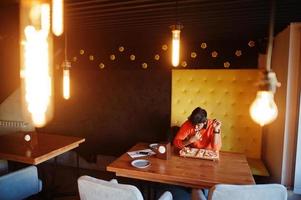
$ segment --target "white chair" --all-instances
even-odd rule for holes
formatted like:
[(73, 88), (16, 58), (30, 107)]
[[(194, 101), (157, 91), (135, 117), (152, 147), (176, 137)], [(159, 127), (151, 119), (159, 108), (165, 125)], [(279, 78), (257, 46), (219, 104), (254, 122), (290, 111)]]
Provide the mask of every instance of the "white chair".
[[(88, 176), (81, 176), (78, 180), (78, 186), (80, 198), (82, 200), (143, 200), (143, 197), (141, 193), (138, 188), (132, 185), (123, 184), (119, 184), (116, 179), (112, 179), (111, 181), (107, 181), (98, 179)], [(158, 199), (161, 200), (173, 200), (172, 195), (171, 193), (167, 191)]]
[[(269, 184), (247, 185), (234, 185), (222, 184), (218, 184), (210, 189), (209, 191), (208, 200), (287, 200), (287, 192), (286, 188), (282, 185), (278, 184)], [(192, 193), (192, 199), (195, 200), (207, 200), (207, 199), (203, 193), (202, 190), (193, 190)]]

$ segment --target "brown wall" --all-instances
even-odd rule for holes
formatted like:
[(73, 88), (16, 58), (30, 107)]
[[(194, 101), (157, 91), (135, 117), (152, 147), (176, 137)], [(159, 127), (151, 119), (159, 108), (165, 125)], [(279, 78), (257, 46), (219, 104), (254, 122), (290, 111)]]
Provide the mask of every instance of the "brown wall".
[(278, 107), (278, 116), (276, 120), (271, 124), (264, 127), (263, 132), (263, 157), (271, 176), (269, 181), (281, 183), (281, 175), (283, 155), (283, 146), (285, 123), (286, 108), (287, 84), (287, 77), (288, 73), (287, 71), (288, 67), (289, 47), (290, 29), (288, 28), (282, 32), (277, 35), (274, 40), (274, 44), (272, 60), (272, 69), (276, 72), (278, 80), (281, 82), (281, 87), (277, 89), (275, 96), (275, 102)]
[(293, 178), (296, 148), (296, 143), (298, 124), (298, 118), (300, 95), (300, 35), (300, 23), (292, 23), (287, 28), (276, 36), (274, 40), (274, 44), (272, 60), (272, 69), (276, 72), (278, 80), (281, 82), (281, 87), (277, 89), (275, 96), (275, 101), (278, 107), (278, 118), (272, 123), (264, 128), (263, 133), (263, 157), (271, 174), (270, 181), (273, 182), (278, 182), (288, 187), (293, 186)]
[(117, 155), (125, 151), (131, 146), (138, 141), (152, 142), (164, 140), (168, 131), (170, 122), (170, 72), (161, 70), (106, 70), (102, 71), (98, 70), (84, 70), (74, 68), (71, 74), (71, 98), (67, 101), (63, 100), (59, 91), (59, 81), (57, 87), (55, 109), (55, 116), (52, 122), (45, 127), (41, 131), (71, 135), (81, 136), (87, 139), (84, 145), (82, 145), (82, 150), (86, 153), (92, 152), (102, 154)]
[(0, 6), (0, 20), (1, 18), (0, 27), (0, 102), (1, 102), (12, 93), (18, 86), (20, 82), (19, 79), (19, 21), (18, 14), (19, 8), (17, 4), (8, 4), (7, 6), (3, 7)]

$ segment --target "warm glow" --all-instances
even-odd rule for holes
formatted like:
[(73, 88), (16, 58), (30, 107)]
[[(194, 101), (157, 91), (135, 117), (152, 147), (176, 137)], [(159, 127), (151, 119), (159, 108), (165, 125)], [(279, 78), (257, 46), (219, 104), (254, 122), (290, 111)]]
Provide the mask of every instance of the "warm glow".
[(262, 126), (266, 125), (266, 124), (270, 123), (275, 120), (278, 114), (278, 110), (276, 105), (274, 101), (274, 96), (273, 92), (269, 91), (258, 91), (257, 94), (256, 98), (252, 104), (251, 105), (250, 110), (250, 114), (251, 116), (254, 121)]
[(46, 121), (45, 112), (46, 112), (51, 94), (51, 79), (48, 73), (48, 52), (47, 33), (42, 30), (38, 31), (32, 26), (27, 26), (25, 29), (26, 40), (24, 44), (25, 48), (24, 59), (24, 69), (23, 73), (25, 81), (25, 97), (28, 107), (29, 111), (32, 115), (33, 122), (38, 126), (43, 126)]
[(64, 69), (63, 72), (63, 95), (64, 99), (69, 99), (70, 97), (70, 70), (68, 69)]
[[(25, 105), (26, 103), (27, 110), (31, 115), (32, 121), (36, 127), (41, 127), (45, 125), (49, 117), (49, 113), (52, 93), (52, 83), (50, 65), (50, 51), (49, 40), (50, 14), (50, 9), (49, 4), (39, 4), (35, 2), (34, 6), (30, 6), (27, 1), (22, 1), (21, 8), (21, 28), (22, 32), (21, 41), (21, 70), (20, 74), (22, 81), (22, 86)], [(30, 20), (30, 24), (25, 18), (26, 14)]]
[(48, 33), (50, 28), (50, 8), (49, 4), (42, 4), (41, 9), (41, 29)]
[(179, 65), (180, 55), (180, 30), (174, 29), (176, 30), (172, 30), (172, 66), (177, 67)]
[(53, 0), (52, 15), (52, 32), (55, 34), (53, 35), (60, 36), (63, 32), (63, 0)]

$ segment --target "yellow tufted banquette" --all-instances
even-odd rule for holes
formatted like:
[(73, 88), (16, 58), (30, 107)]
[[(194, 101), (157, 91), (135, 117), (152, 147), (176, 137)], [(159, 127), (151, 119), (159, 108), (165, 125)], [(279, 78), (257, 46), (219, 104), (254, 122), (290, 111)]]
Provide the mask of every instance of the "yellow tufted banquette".
[(215, 118), (222, 121), (222, 151), (227, 151), (243, 153), (249, 158), (252, 171), (254, 175), (269, 175), (263, 164), (260, 160), (261, 156), (261, 147), (262, 131), (261, 127), (252, 121), (249, 114), (249, 107), (255, 97), (257, 89), (255, 83), (258, 79), (258, 70), (225, 70), (221, 69), (209, 70), (172, 70), (172, 91), (171, 126), (180, 126), (187, 118), (195, 107), (199, 106), (207, 110), (208, 118)]

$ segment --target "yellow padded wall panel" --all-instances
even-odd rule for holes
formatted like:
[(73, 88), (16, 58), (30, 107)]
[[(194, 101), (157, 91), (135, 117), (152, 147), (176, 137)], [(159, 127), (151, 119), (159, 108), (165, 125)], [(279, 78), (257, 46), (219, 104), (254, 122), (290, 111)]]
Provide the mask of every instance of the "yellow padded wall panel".
[(208, 118), (216, 118), (222, 121), (222, 150), (227, 151), (244, 153), (247, 157), (260, 159), (261, 155), (261, 138), (262, 130), (260, 126), (253, 122), (249, 114), (249, 106), (255, 98), (257, 90), (255, 84), (258, 79), (259, 70), (225, 70), (221, 69), (211, 70), (204, 70), (172, 70), (172, 91), (171, 126), (180, 126), (187, 118), (195, 107), (199, 106), (207, 110), (208, 114)]

